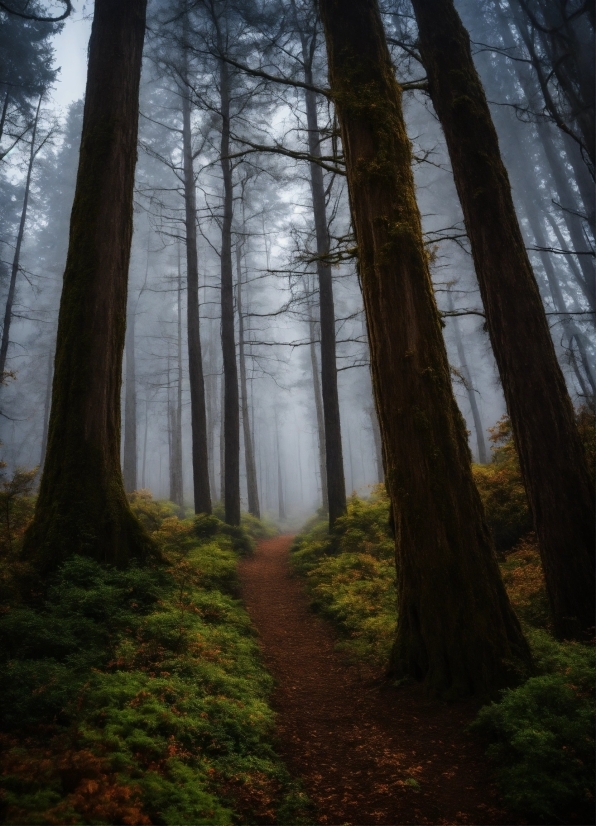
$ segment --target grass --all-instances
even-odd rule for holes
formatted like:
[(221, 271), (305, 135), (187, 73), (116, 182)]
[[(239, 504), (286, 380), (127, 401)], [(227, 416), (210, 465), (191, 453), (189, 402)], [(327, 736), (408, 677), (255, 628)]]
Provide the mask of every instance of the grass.
[[(230, 531), (216, 519), (179, 520), (167, 504), (153, 502), (145, 492), (133, 498), (133, 506), (162, 549), (168, 564), (159, 568), (110, 569), (78, 555), (67, 560), (50, 583), (42, 603), (32, 607), (18, 600), (15, 589), (6, 588), (0, 616), (0, 739), (1, 745), (0, 818), (13, 824), (210, 824), (307, 822), (308, 802), (274, 751), (274, 717), (268, 702), (272, 680), (262, 666), (251, 623), (238, 598), (237, 561), (240, 553), (250, 552), (252, 540), (245, 531)], [(14, 567), (14, 556), (4, 559), (4, 568)]]

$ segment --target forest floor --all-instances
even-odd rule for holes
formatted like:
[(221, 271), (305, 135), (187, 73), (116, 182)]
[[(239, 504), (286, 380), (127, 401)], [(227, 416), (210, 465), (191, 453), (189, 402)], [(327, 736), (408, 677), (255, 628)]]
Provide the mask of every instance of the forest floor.
[(387, 685), (381, 673), (349, 661), (336, 650), (333, 629), (309, 609), (308, 598), (299, 579), (290, 573), (289, 550), (293, 537), (287, 535), (261, 541), (255, 554), (242, 562), (240, 570), (244, 603), (258, 632), (265, 663), (277, 683), (272, 702), (277, 714), (279, 749), (293, 775), (301, 780), (316, 809), (317, 823), (324, 824), (398, 826), (404, 824), (503, 824), (522, 823), (499, 808), (482, 747), (466, 729), (477, 711), (477, 704), (447, 704), (426, 699), (416, 685), (396, 689)]

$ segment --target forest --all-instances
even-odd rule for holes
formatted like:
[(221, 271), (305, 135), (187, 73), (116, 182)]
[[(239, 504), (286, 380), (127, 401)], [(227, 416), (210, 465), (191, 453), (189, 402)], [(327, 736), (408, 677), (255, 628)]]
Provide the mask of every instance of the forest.
[(594, 824), (596, 355), (595, 208), (595, 5), (588, 0), (0, 0), (0, 783), (0, 822), (10, 824), (154, 824), (400, 826), (411, 824)]

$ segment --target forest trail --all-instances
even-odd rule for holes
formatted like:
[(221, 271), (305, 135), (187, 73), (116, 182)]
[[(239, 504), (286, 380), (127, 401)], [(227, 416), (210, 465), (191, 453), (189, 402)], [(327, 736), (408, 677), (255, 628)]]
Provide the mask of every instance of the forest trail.
[(474, 715), (474, 708), (466, 704), (449, 705), (424, 699), (417, 685), (397, 690), (388, 688), (374, 671), (349, 664), (336, 649), (332, 629), (309, 609), (308, 600), (300, 580), (291, 576), (288, 561), (289, 547), (293, 537), (285, 535), (260, 542), (255, 555), (242, 561), (240, 571), (244, 603), (258, 632), (265, 663), (277, 682), (272, 702), (278, 716), (278, 735), (281, 753), (293, 775), (302, 779), (305, 790), (317, 808), (317, 823), (349, 826), (413, 824), (509, 824), (516, 822), (498, 806), (481, 748), (464, 730)]

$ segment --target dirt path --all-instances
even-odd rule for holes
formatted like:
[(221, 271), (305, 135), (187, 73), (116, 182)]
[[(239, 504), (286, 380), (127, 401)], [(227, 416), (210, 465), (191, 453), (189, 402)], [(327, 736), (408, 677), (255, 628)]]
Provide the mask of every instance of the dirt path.
[(258, 631), (266, 664), (278, 683), (272, 702), (278, 714), (278, 731), (282, 754), (293, 774), (302, 778), (305, 789), (316, 805), (320, 824), (335, 824), (395, 826), (405, 824), (505, 824), (514, 822), (497, 805), (480, 748), (463, 730), (474, 714), (470, 706), (426, 702), (417, 687), (396, 690), (385, 687), (377, 675), (346, 663), (334, 648), (334, 637), (328, 625), (310, 611), (301, 582), (288, 574), (288, 550), (292, 537), (284, 536), (261, 542), (256, 554), (240, 565), (244, 602)]

